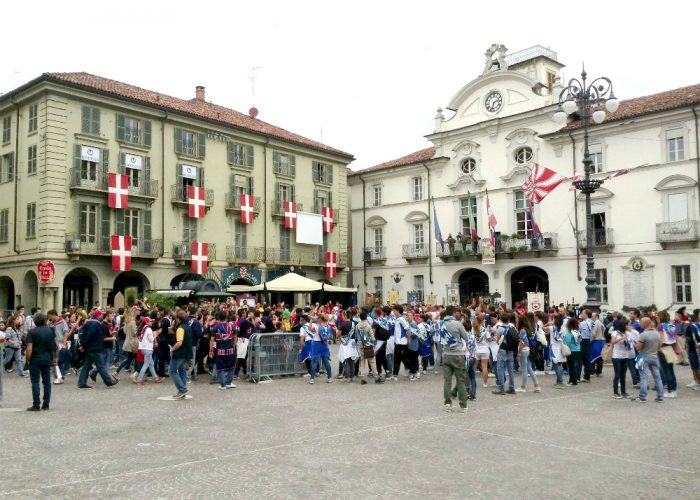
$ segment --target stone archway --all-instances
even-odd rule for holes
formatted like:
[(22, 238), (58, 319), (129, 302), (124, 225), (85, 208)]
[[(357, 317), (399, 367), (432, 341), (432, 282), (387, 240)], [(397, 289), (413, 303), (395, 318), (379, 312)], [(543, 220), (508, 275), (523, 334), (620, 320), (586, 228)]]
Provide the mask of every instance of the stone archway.
[(9, 311), (13, 310), (15, 306), (15, 288), (13, 280), (8, 276), (0, 276), (0, 308), (5, 313), (3, 317), (7, 317), (9, 315)]
[(38, 278), (36, 274), (33, 270), (29, 270), (24, 275), (22, 291), (22, 301), (26, 311), (30, 311), (34, 307), (38, 306)]
[(138, 288), (138, 294), (141, 295), (150, 287), (148, 278), (143, 274), (137, 271), (129, 271), (125, 272), (122, 272), (115, 278), (112, 290), (109, 294), (107, 300), (108, 304), (114, 304), (114, 296), (118, 293), (124, 294), (126, 288), (133, 287)]
[(489, 278), (487, 274), (481, 270), (476, 268), (468, 268), (458, 273), (456, 280), (459, 284), (460, 304), (464, 304), (474, 297), (480, 297), (489, 294)]
[(536, 266), (525, 266), (510, 271), (511, 306), (514, 307), (518, 303), (527, 299), (527, 292), (543, 292), (545, 296), (545, 303), (549, 303), (549, 286), (548, 275), (546, 271)]
[(75, 268), (66, 274), (63, 281), (63, 307), (65, 308), (71, 305), (82, 307), (87, 310), (91, 309), (95, 301), (100, 299), (98, 279), (94, 272), (86, 268)]

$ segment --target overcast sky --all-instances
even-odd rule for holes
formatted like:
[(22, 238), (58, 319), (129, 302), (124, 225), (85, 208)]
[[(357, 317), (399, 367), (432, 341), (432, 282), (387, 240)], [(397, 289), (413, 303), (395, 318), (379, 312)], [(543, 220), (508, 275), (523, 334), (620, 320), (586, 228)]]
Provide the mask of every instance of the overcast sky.
[(568, 78), (585, 62), (590, 76), (610, 76), (619, 98), (625, 99), (700, 82), (697, 34), (698, 2), (669, 0), (646, 9), (642, 2), (450, 1), (256, 1), (69, 1), (3, 2), (3, 48), (0, 66), (0, 92), (6, 92), (46, 71), (85, 71), (183, 98), (193, 98), (195, 85), (205, 85), (207, 100), (245, 112), (252, 106), (250, 70), (256, 66), (255, 101), (263, 120), (354, 154), (353, 169), (363, 168), (413, 152), (429, 145), (423, 136), (432, 132), (436, 107), (446, 104), (463, 85), (479, 75), (483, 67), (485, 50), (492, 42), (503, 43), (513, 52), (541, 43), (558, 53)]

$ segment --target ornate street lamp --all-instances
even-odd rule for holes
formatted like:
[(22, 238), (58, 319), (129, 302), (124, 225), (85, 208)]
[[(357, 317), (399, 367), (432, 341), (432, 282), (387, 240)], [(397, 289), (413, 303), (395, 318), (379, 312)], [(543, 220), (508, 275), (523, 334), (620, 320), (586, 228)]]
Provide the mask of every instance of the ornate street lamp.
[(614, 94), (611, 80), (606, 77), (600, 77), (587, 84), (587, 74), (584, 67), (582, 71), (580, 80), (575, 78), (571, 79), (559, 95), (559, 107), (552, 117), (557, 124), (564, 125), (567, 121), (567, 116), (576, 112), (578, 116), (584, 131), (584, 154), (583, 158), (584, 172), (584, 179), (573, 182), (576, 189), (585, 195), (586, 229), (586, 290), (587, 298), (584, 307), (596, 311), (600, 310), (601, 297), (596, 282), (593, 251), (594, 245), (594, 235), (593, 218), (591, 212), (591, 195), (603, 184), (603, 180), (591, 179), (592, 167), (593, 162), (589, 152), (589, 127), (592, 121), (596, 124), (602, 123), (606, 118), (607, 112), (613, 113), (619, 108), (619, 103)]

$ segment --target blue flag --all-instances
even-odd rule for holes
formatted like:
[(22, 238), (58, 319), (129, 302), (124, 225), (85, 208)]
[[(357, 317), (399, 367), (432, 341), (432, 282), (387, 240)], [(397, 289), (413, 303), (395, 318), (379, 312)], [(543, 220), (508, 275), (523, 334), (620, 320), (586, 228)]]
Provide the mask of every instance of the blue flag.
[(433, 201), (434, 215), (435, 237), (436, 239), (440, 245), (442, 250), (444, 251), (444, 244), (445, 244), (440, 228), (438, 221), (437, 216), (436, 208), (434, 204), (434, 199)]

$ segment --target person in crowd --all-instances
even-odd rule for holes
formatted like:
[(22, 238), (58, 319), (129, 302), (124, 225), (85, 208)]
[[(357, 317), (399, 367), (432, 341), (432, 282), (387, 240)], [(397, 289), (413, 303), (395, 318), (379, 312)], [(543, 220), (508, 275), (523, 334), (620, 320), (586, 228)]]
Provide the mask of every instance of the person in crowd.
[(664, 402), (664, 389), (662, 380), (660, 374), (658, 355), (660, 344), (660, 334), (656, 329), (651, 318), (645, 317), (638, 321), (643, 331), (639, 336), (636, 343), (636, 349), (638, 353), (636, 360), (640, 376), (640, 388), (638, 397), (633, 400), (637, 402), (643, 403), (647, 402), (648, 384), (648, 373), (650, 371), (654, 380), (657, 394), (656, 402)]
[(392, 380), (397, 382), (400, 369), (402, 362), (409, 373), (410, 380), (414, 379), (417, 368), (413, 367), (408, 351), (408, 348), (411, 338), (410, 326), (403, 314), (404, 312), (402, 305), (397, 304), (392, 306), (390, 322), (389, 324), (393, 338), (394, 349), (393, 370)]
[(574, 386), (578, 385), (581, 371), (581, 357), (582, 353), (581, 346), (582, 341), (579, 330), (579, 320), (575, 317), (570, 317), (567, 324), (564, 336), (564, 343), (568, 348), (570, 352), (567, 358), (567, 368), (569, 376), (568, 386)]
[(445, 316), (440, 328), (440, 334), (443, 347), (443, 371), (444, 381), (443, 388), (444, 406), (446, 411), (452, 411), (452, 379), (455, 378), (460, 409), (463, 413), (467, 411), (466, 369), (467, 355), (465, 344), (469, 338), (464, 327), (455, 317), (455, 307), (451, 304), (445, 309)]
[(239, 317), (237, 341), (236, 347), (237, 361), (236, 367), (234, 371), (234, 378), (240, 381), (240, 371), (247, 375), (248, 348), (251, 335), (255, 332), (255, 311), (251, 310), (239, 309), (238, 314)]
[(667, 311), (663, 310), (658, 312), (658, 319), (659, 323), (657, 330), (660, 335), (660, 348), (658, 357), (660, 366), (660, 371), (665, 388), (664, 398), (677, 398), (677, 382), (674, 367), (677, 357), (676, 351), (677, 345), (677, 341), (676, 326), (670, 321), (670, 317)]
[[(371, 376), (375, 377), (375, 383), (382, 383), (383, 379), (378, 372), (375, 356), (375, 351), (376, 341), (373, 328), (368, 321), (368, 313), (365, 311), (361, 311), (359, 316), (360, 320), (356, 328), (358, 335), (361, 359), (360, 377), (363, 369), (368, 368), (367, 377), (360, 382), (363, 385), (367, 384), (367, 379)], [(325, 321), (325, 317), (321, 317), (321, 324)]]
[(629, 359), (634, 359), (635, 354), (633, 337), (631, 331), (634, 330), (627, 319), (623, 318), (617, 322), (617, 329), (611, 334), (611, 343), (613, 347), (612, 360), (614, 370), (613, 389), (613, 397), (617, 399), (629, 398), (626, 389), (626, 376)]
[(393, 373), (393, 366), (389, 366), (387, 351), (388, 345), (388, 341), (390, 337), (388, 323), (385, 313), (380, 307), (376, 307), (373, 312), (373, 317), (372, 328), (374, 332), (374, 337), (376, 342), (375, 347), (375, 354), (377, 369), (377, 376), (384, 374), (383, 380), (389, 379)]
[[(161, 377), (168, 376), (168, 368), (170, 360), (170, 348), (175, 342), (172, 328), (173, 324), (171, 312), (168, 308), (158, 309), (156, 317), (157, 323), (154, 328), (155, 337), (156, 339), (154, 343), (156, 373)], [(136, 328), (136, 324), (134, 322), (134, 332)]]
[[(117, 376), (124, 369), (130, 370), (133, 363), (134, 365), (139, 346), (139, 339), (134, 312), (130, 309), (124, 312), (122, 319), (122, 329), (124, 333), (124, 341), (122, 345), (122, 349), (125, 355), (125, 358), (116, 370)], [(157, 338), (157, 334), (154, 332), (154, 363), (157, 358), (157, 355), (155, 351), (155, 345)]]
[(215, 322), (210, 326), (209, 347), (209, 357), (215, 360), (216, 372), (219, 384), (219, 390), (224, 390), (237, 388), (233, 381), (234, 371), (237, 361), (235, 350), (236, 346), (236, 333), (234, 325), (227, 321), (228, 317), (226, 312), (222, 310), (218, 312)]
[(153, 357), (155, 336), (154, 336), (152, 328), (152, 319), (146, 316), (141, 319), (141, 324), (139, 334), (139, 345), (138, 347), (144, 358), (144, 362), (138, 375), (137, 384), (142, 385), (146, 384), (145, 376), (148, 370), (150, 372), (153, 380), (156, 384), (162, 382), (163, 378), (158, 376), (155, 370)]
[[(428, 314), (417, 314), (418, 337), (420, 342), (418, 350), (418, 355), (420, 358), (422, 370), (422, 374), (427, 374), (428, 368), (429, 368), (432, 356), (432, 344), (431, 339), (433, 331), (432, 322)], [(418, 375), (420, 375), (420, 371), (418, 371)]]
[[(47, 317), (41, 313), (35, 313), (32, 323), (34, 327), (28, 331), (26, 342), (27, 346), (26, 357), (30, 372), (33, 403), (27, 410), (32, 411), (49, 410), (51, 398), (51, 367), (56, 365), (57, 359), (57, 345), (55, 335), (47, 323)], [(43, 404), (40, 393), (40, 380), (43, 384)]]
[(187, 384), (187, 380), (188, 362), (193, 360), (193, 352), (192, 348), (193, 340), (193, 335), (192, 330), (189, 324), (187, 312), (181, 310), (177, 312), (177, 324), (175, 327), (175, 343), (170, 349), (171, 359), (169, 367), (170, 377), (178, 391), (172, 398), (179, 400), (185, 399), (188, 393)]
[(592, 347), (598, 354), (591, 362), (591, 373), (598, 377), (602, 376), (603, 365), (602, 350), (606, 343), (605, 324), (600, 320), (600, 316), (598, 312), (592, 312), (591, 317), (592, 325)]
[(479, 313), (472, 322), (472, 331), (475, 339), (476, 349), (476, 360), (481, 370), (482, 383), (484, 388), (488, 387), (489, 362), (490, 356), (490, 339), (492, 334), (485, 322), (485, 317), (483, 313)]
[(311, 349), (314, 338), (312, 328), (308, 323), (308, 316), (304, 315), (301, 315), (298, 322), (299, 326), (300, 342), (299, 361), (305, 364), (309, 377), (313, 377), (312, 370)]
[(409, 328), (411, 335), (411, 337), (406, 355), (410, 365), (414, 370), (411, 374), (410, 370), (409, 380), (413, 381), (420, 378), (419, 355), (419, 350), (421, 341), (420, 324), (420, 314), (409, 311), (406, 314), (406, 318), (409, 324)]
[(528, 316), (519, 317), (519, 344), (518, 349), (520, 356), (520, 365), (522, 377), (522, 381), (521, 386), (515, 392), (526, 392), (528, 374), (532, 380), (534, 387), (534, 392), (539, 393), (541, 389), (538, 383), (538, 380), (529, 357), (531, 349), (530, 336), (535, 334), (534, 327), (531, 320)]
[(66, 347), (66, 337), (69, 330), (67, 323), (63, 317), (59, 315), (55, 309), (52, 309), (47, 312), (48, 324), (54, 333), (57, 346), (57, 362), (55, 368), (56, 377), (53, 384), (63, 384), (64, 382), (63, 373), (68, 371), (69, 367), (58, 362), (61, 358), (65, 359)]
[(3, 356), (3, 367), (7, 373), (11, 373), (13, 370), (11, 363), (14, 362), (17, 368), (19, 377), (25, 378), (30, 375), (25, 372), (22, 360), (22, 346), (21, 321), (18, 316), (10, 316), (8, 317), (5, 333), (5, 348)]
[(78, 387), (83, 389), (92, 388), (87, 383), (88, 376), (91, 374), (91, 369), (94, 364), (95, 370), (95, 376), (91, 378), (96, 382), (96, 375), (99, 374), (106, 386), (110, 387), (117, 384), (119, 380), (112, 377), (108, 371), (103, 353), (104, 349), (104, 338), (106, 332), (102, 325), (103, 312), (99, 309), (94, 309), (89, 320), (85, 321), (82, 327), (82, 331), (80, 339), (80, 352), (84, 354), (84, 358), (78, 381)]
[(336, 336), (340, 338), (341, 344), (338, 351), (338, 359), (343, 368), (343, 378), (349, 382), (353, 382), (355, 375), (355, 364), (359, 357), (359, 352), (357, 346), (357, 336), (356, 325), (354, 319), (356, 313), (354, 309), (348, 309), (345, 314), (346, 319), (340, 323), (336, 331)]
[(306, 334), (311, 338), (310, 347), (310, 355), (311, 363), (309, 384), (313, 384), (316, 376), (319, 370), (319, 362), (322, 362), (327, 378), (327, 383), (332, 383), (332, 374), (330, 358), (331, 358), (330, 351), (328, 344), (330, 339), (333, 335), (332, 327), (328, 323), (328, 315), (321, 313), (318, 318), (318, 326), (312, 329), (308, 329)]
[(581, 311), (578, 331), (580, 335), (580, 365), (583, 369), (583, 378), (581, 378), (581, 369), (579, 368), (577, 375), (578, 381), (588, 383), (590, 382), (591, 374), (591, 349), (593, 338), (593, 332), (594, 322), (591, 318), (592, 313), (589, 309), (585, 309)]
[(544, 325), (544, 330), (549, 333), (550, 343), (550, 358), (552, 362), (552, 367), (556, 376), (554, 387), (560, 390), (564, 388), (562, 364), (567, 363), (567, 358), (562, 355), (563, 333), (563, 317), (557, 313), (552, 316), (551, 321)]
[(688, 356), (688, 360), (693, 377), (693, 379), (686, 387), (695, 390), (700, 390), (700, 356), (698, 348), (700, 347), (700, 308), (693, 312), (693, 317), (688, 320), (684, 332), (686, 343), (686, 349)]
[[(497, 390), (492, 391), (495, 394), (501, 395), (508, 394), (516, 394), (514, 380), (515, 376), (514, 357), (518, 350), (519, 342), (519, 334), (513, 322), (513, 315), (506, 313), (501, 316), (502, 325), (497, 329), (496, 342), (498, 346), (497, 357)], [(508, 375), (509, 387), (507, 393), (505, 390), (505, 374), (507, 369)]]

